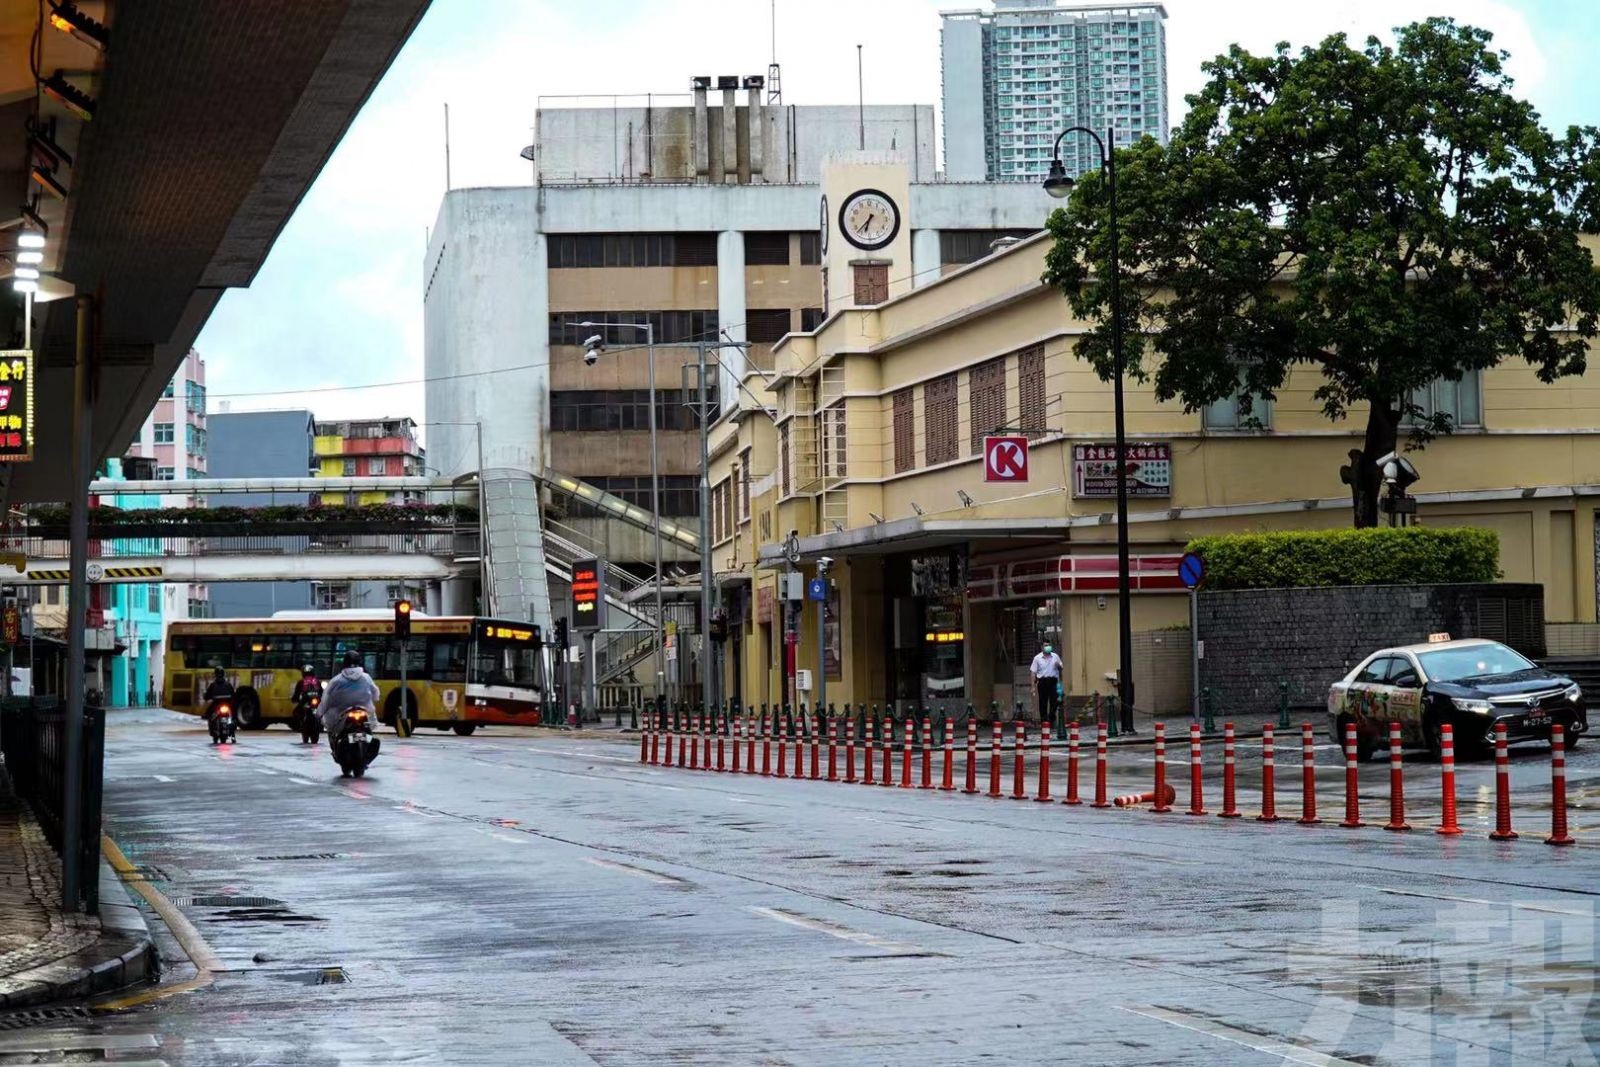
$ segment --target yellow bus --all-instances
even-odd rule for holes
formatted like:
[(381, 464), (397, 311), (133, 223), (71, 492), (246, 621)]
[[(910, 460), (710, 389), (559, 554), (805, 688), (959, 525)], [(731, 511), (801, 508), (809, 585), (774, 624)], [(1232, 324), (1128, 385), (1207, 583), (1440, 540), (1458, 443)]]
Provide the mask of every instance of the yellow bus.
[(392, 727), (404, 698), (414, 725), (470, 735), (479, 724), (536, 725), (541, 721), (546, 693), (540, 630), (533, 624), (471, 616), (435, 617), (414, 613), (406, 649), (406, 690), (400, 693), (400, 645), (392, 635), (394, 614), (386, 610), (282, 611), (269, 618), (182, 620), (168, 624), (164, 670), (166, 707), (197, 716), (206, 710), (203, 695), (216, 667), (220, 666), (235, 689), (235, 714), (242, 729), (262, 729), (275, 722), (290, 723), (293, 709), (291, 694), (306, 664), (326, 683), (338, 670), (347, 651), (357, 650), (380, 691), (379, 718)]

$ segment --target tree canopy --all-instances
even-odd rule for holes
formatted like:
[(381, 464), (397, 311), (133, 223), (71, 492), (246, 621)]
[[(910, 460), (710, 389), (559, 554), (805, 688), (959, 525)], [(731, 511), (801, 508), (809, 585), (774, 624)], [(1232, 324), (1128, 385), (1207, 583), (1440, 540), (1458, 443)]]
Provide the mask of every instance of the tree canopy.
[[(1191, 410), (1237, 394), (1244, 410), (1273, 397), (1298, 365), (1321, 372), (1315, 395), (1329, 420), (1366, 416), (1365, 436), (1348, 469), (1356, 526), (1376, 524), (1380, 481), (1375, 460), (1395, 449), (1404, 425), (1414, 446), (1454, 429), (1451, 415), (1416, 402), (1417, 390), (1520, 357), (1546, 382), (1585, 371), (1588, 340), (1600, 332), (1600, 275), (1578, 232), (1600, 229), (1600, 132), (1590, 126), (1552, 135), (1529, 104), (1515, 96), (1489, 32), (1436, 17), (1398, 30), (1393, 46), (1371, 37), (1360, 50), (1338, 34), (1293, 55), (1286, 43), (1266, 57), (1236, 47), (1204, 65), (1208, 79), (1166, 147), (1149, 138), (1115, 151), (1126, 372)], [(1064, 291), (1074, 312), (1094, 324), (1075, 349), (1105, 379), (1114, 374), (1109, 279), (1109, 193), (1104, 173), (1085, 175), (1047, 225), (1055, 238), (1044, 280)]]

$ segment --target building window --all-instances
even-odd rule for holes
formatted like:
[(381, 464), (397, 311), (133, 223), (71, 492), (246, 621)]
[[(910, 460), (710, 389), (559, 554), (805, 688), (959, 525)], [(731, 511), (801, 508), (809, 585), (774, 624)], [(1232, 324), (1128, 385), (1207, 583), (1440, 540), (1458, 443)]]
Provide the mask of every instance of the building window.
[(781, 495), (785, 497), (789, 496), (791, 492), (791, 450), (790, 445), (791, 425), (786, 422), (779, 430), (781, 482)]
[(773, 344), (791, 331), (791, 312), (786, 308), (780, 309), (750, 309), (746, 315), (746, 339), (753, 343)]
[(1006, 392), (1005, 357), (987, 361), (969, 370), (969, 414), (971, 422), (971, 452), (975, 455), (981, 453), (983, 437), (996, 431), (1006, 424)]
[(1456, 427), (1482, 427), (1481, 371), (1469, 370), (1458, 380), (1443, 378), (1413, 392), (1412, 401), (1422, 409), (1422, 414), (1407, 420), (1408, 424), (1414, 424), (1436, 414), (1448, 415)]
[(741, 451), (736, 475), (738, 482), (738, 516), (741, 521), (749, 520), (750, 513), (750, 477), (751, 449), (747, 448)]
[(342, 475), (345, 477), (352, 477), (356, 476), (357, 465), (355, 459), (346, 459), (342, 461)]
[[(550, 428), (552, 432), (607, 432), (649, 429), (649, 390), (557, 390), (550, 393)], [(691, 398), (681, 390), (657, 390), (657, 430), (670, 431), (698, 430), (694, 413), (684, 402)], [(715, 410), (717, 403), (717, 389), (708, 387), (708, 401)]]
[(1205, 406), (1203, 410), (1203, 427), (1209, 430), (1263, 430), (1271, 428), (1271, 401), (1260, 397), (1248, 396), (1242, 388), (1232, 395)]
[(806, 332), (813, 332), (818, 329), (824, 320), (823, 309), (816, 307), (801, 308), (801, 331)]
[(165, 386), (162, 393), (162, 398), (173, 398), (175, 394), (175, 382), (170, 379)]
[(206, 391), (204, 386), (197, 382), (190, 380), (185, 382), (186, 409), (191, 413), (202, 415), (206, 413)]
[(790, 237), (789, 232), (748, 232), (744, 235), (745, 253), (745, 262), (747, 266), (784, 265), (789, 265)]
[(340, 610), (347, 609), (350, 604), (350, 586), (346, 584), (324, 583), (317, 584), (314, 588), (316, 593), (315, 605), (319, 610)]
[(206, 474), (205, 470), (195, 467), (188, 467), (186, 470), (186, 477), (192, 480), (204, 478)]
[(926, 430), (926, 463), (932, 465), (952, 461), (958, 457), (958, 418), (957, 375), (949, 374), (924, 384), (924, 422)]
[[(682, 517), (698, 515), (700, 478), (696, 475), (663, 475), (658, 478), (662, 516)], [(595, 476), (579, 475), (580, 479), (647, 512), (652, 508), (651, 479), (647, 476)]]
[(161, 610), (161, 588), (159, 584), (152, 583), (146, 586), (146, 611), (151, 614), (159, 615)]
[(893, 395), (893, 431), (895, 472), (899, 473), (912, 470), (915, 466), (915, 442), (914, 391), (910, 387), (896, 391)]
[(1018, 353), (1018, 369), (1020, 401), (1019, 424), (1028, 434), (1040, 434), (1045, 432), (1045, 366), (1043, 345), (1034, 345)]
[(714, 266), (716, 262), (716, 233), (700, 233), (591, 234), (552, 234), (548, 239), (548, 258), (551, 269), (572, 268), (692, 266)]
[(169, 423), (156, 422), (154, 426), (154, 443), (159, 444), (174, 444), (174, 423)]
[(186, 449), (190, 456), (203, 457), (206, 453), (207, 435), (205, 430), (191, 424), (186, 424)]
[(943, 230), (939, 232), (941, 264), (968, 264), (983, 258), (995, 251), (994, 242), (1008, 238), (1024, 238), (1032, 235), (1037, 230), (1003, 229), (986, 229), (982, 230)]
[(846, 410), (842, 403), (825, 412), (826, 423), (831, 427), (832, 445), (832, 476), (843, 479), (847, 474)]
[(858, 306), (872, 306), (888, 301), (888, 264), (875, 263), (853, 265), (854, 303)]
[(718, 313), (714, 310), (582, 311), (557, 312), (549, 315), (549, 344), (579, 346), (589, 337), (600, 333), (609, 345), (627, 345), (644, 343), (644, 331), (631, 328), (598, 328), (581, 326), (584, 321), (617, 323), (648, 324), (654, 326), (654, 340), (659, 343), (676, 343), (715, 339), (719, 330)]
[(158, 466), (156, 469), (156, 476), (157, 480), (175, 480), (175, 471), (174, 467), (168, 466)]
[(378, 457), (371, 457), (368, 461), (368, 474), (372, 476), (385, 476), (389, 473), (388, 466), (388, 458), (380, 456)]
[(799, 261), (801, 265), (808, 266), (820, 265), (821, 259), (821, 245), (820, 232), (806, 231), (800, 234), (799, 243)]

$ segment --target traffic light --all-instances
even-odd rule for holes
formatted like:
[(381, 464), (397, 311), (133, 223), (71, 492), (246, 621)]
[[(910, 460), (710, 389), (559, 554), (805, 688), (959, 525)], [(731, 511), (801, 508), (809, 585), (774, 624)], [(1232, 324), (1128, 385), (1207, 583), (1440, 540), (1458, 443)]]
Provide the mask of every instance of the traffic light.
[(556, 647), (565, 649), (568, 645), (568, 620), (564, 617), (559, 617), (554, 620), (554, 635)]
[(411, 629), (412, 603), (407, 599), (400, 599), (394, 603), (394, 637), (401, 639), (409, 638)]

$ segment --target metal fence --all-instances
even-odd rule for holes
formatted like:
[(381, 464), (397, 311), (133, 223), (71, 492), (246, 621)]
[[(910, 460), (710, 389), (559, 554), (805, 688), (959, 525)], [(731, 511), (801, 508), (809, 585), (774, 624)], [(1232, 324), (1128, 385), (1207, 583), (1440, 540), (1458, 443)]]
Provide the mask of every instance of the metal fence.
[[(16, 794), (29, 804), (49, 843), (61, 857), (65, 840), (66, 716), (59, 702), (51, 698), (10, 699), (0, 705), (0, 748)], [(105, 717), (103, 708), (90, 706), (84, 709), (81, 788), (78, 842), (79, 900), (62, 902), (66, 910), (81, 908), (92, 915), (97, 909)]]

